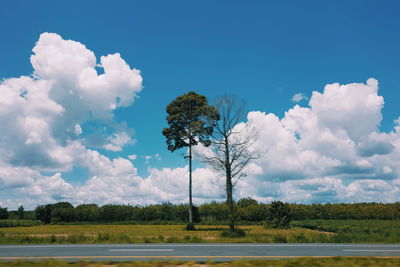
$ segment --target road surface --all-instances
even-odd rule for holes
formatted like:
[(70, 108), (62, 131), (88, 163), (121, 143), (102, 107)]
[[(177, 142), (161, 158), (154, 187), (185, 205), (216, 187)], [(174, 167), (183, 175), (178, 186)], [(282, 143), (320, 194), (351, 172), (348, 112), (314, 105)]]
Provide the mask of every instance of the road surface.
[(169, 259), (196, 260), (206, 261), (210, 259), (220, 261), (232, 260), (241, 258), (250, 259), (292, 258), (306, 256), (320, 257), (343, 256), (370, 257), (400, 257), (400, 244), (286, 244), (206, 244), (96, 244), (74, 245), (0, 245), (0, 260), (29, 259), (47, 259), (51, 258), (69, 260), (81, 260), (85, 259), (96, 260), (130, 260)]

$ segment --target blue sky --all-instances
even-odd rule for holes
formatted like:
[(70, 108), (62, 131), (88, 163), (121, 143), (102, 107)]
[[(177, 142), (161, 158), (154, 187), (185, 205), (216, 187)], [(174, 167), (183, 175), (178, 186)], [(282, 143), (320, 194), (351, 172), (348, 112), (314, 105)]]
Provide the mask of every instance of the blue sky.
[[(298, 92), (308, 98), (299, 102), (300, 106), (307, 107), (313, 91), (323, 92), (325, 85), (335, 83), (343, 85), (353, 83), (365, 83), (371, 77), (379, 81), (378, 95), (384, 97), (384, 106), (374, 111), (382, 114), (382, 120), (377, 119), (378, 132), (382, 134), (394, 132), (395, 121), (399, 116), (397, 105), (400, 99), (398, 78), (400, 69), (400, 21), (398, 14), (400, 4), (396, 1), (250, 1), (115, 1), (38, 1), (32, 2), (8, 1), (1, 4), (0, 19), (2, 38), (0, 45), (0, 77), (5, 79), (33, 74), (34, 69), (29, 59), (40, 35), (45, 32), (55, 33), (67, 40), (73, 40), (84, 45), (96, 55), (97, 61), (104, 55), (120, 53), (121, 57), (129, 66), (140, 70), (143, 81), (143, 87), (132, 105), (115, 109), (113, 122), (121, 127), (124, 123), (134, 142), (126, 144), (120, 152), (87, 146), (112, 160), (134, 154), (139, 157), (131, 162), (137, 170), (137, 175), (146, 180), (155, 170), (183, 168), (186, 164), (179, 153), (171, 154), (167, 149), (161, 131), (165, 125), (165, 106), (177, 96), (192, 90), (205, 95), (212, 101), (226, 92), (245, 99), (249, 111), (258, 111), (275, 114), (280, 119), (296, 104), (291, 99)], [(84, 185), (93, 174), (86, 167), (75, 163), (64, 168), (48, 170), (42, 163), (41, 167), (4, 160), (8, 168), (19, 167), (31, 168), (47, 178), (60, 173), (64, 182), (73, 186)], [(298, 170), (286, 175), (304, 177), (304, 183), (312, 183), (313, 179), (339, 179), (344, 186), (354, 183), (371, 185), (366, 180), (357, 176), (345, 181), (340, 178), (318, 173), (309, 174), (306, 170)], [(377, 159), (378, 163), (370, 162), (375, 170), (389, 167), (395, 174), (390, 180), (382, 178), (393, 194), (397, 194), (395, 162), (396, 154), (390, 159)], [(4, 186), (4, 199), (0, 204), (7, 205), (17, 199), (15, 195), (29, 185), (17, 183), (17, 186)], [(61, 195), (53, 194), (47, 197), (39, 194), (18, 200), (22, 203), (28, 199), (47, 202), (67, 198), (63, 190)], [(83, 139), (88, 132), (99, 132), (104, 125), (94, 120), (82, 123)], [(330, 188), (325, 199), (321, 190), (310, 191), (311, 196), (307, 201), (332, 201), (328, 197)], [(268, 183), (270, 179), (266, 165), (259, 163), (263, 170), (254, 181), (258, 183)], [(332, 159), (340, 161), (344, 167), (365, 159), (356, 158), (352, 160), (330, 155)], [(70, 197), (72, 202), (92, 201), (102, 203), (108, 199), (83, 199), (76, 196)], [(357, 201), (358, 195), (348, 198), (338, 193), (333, 201)], [(281, 175), (276, 174), (277, 184), (267, 186), (279, 188), (292, 179), (277, 179)], [(272, 200), (252, 190), (243, 195), (258, 197), (262, 201)], [(397, 140), (394, 136), (389, 142), (397, 150)], [(381, 200), (377, 192), (371, 198), (362, 200)], [(109, 202), (131, 202), (120, 197)], [(171, 198), (172, 201), (185, 201), (183, 197)], [(360, 147), (361, 141), (354, 139), (355, 146)], [(150, 155), (152, 159), (146, 160), (142, 157)], [(379, 176), (380, 171), (371, 171)], [(161, 160), (154, 157), (158, 153)], [(271, 192), (264, 195), (277, 195)], [(156, 201), (166, 200), (167, 196)]]

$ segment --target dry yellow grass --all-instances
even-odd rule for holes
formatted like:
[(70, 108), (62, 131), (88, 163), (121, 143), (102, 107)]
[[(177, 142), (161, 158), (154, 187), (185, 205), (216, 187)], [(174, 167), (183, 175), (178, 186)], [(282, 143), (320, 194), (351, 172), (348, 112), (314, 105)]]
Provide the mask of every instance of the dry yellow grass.
[(21, 243), (45, 243), (50, 241), (53, 243), (112, 243), (116, 242), (127, 243), (160, 242), (221, 242), (294, 242), (323, 241), (328, 238), (332, 234), (299, 228), (284, 230), (266, 229), (262, 226), (241, 226), (240, 228), (246, 231), (246, 237), (242, 238), (224, 238), (220, 237), (220, 231), (227, 228), (225, 226), (201, 225), (196, 226), (196, 231), (185, 231), (183, 225), (40, 225), (42, 226), (4, 228), (0, 230), (1, 236), (0, 243), (18, 243), (11, 240), (20, 240)]
[(117, 262), (83, 262), (49, 261), (26, 261), (0, 262), (0, 267), (21, 267), (23, 266), (52, 267), (56, 266), (61, 267), (142, 267), (244, 267), (263, 267), (267, 266), (272, 267), (308, 267), (313, 266), (317, 267), (321, 266), (326, 267), (361, 267), (384, 266), (389, 267), (400, 266), (400, 259), (390, 258), (382, 259), (360, 258), (347, 258), (336, 257), (332, 258), (304, 258), (284, 260), (241, 260), (230, 262), (214, 262), (200, 263), (192, 262), (170, 261), (155, 261)]

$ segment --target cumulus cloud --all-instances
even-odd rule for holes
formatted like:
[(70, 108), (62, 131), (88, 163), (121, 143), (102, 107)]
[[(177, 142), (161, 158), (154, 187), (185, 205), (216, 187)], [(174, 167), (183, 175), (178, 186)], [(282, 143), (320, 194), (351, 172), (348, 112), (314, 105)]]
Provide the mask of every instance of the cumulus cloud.
[(295, 93), (297, 94), (293, 95), (292, 100), (292, 102), (299, 102), (303, 100), (307, 100), (308, 98), (308, 97), (301, 93)]
[[(108, 55), (100, 58), (100, 66), (104, 69), (104, 73), (99, 75), (96, 69), (96, 58), (94, 53), (78, 42), (66, 40), (54, 33), (42, 33), (33, 50), (34, 54), (30, 58), (34, 71), (33, 77), (23, 76), (16, 78), (5, 79), (0, 85), (0, 123), (6, 126), (0, 133), (0, 149), (6, 156), (2, 159), (5, 163), (17, 166), (30, 167), (40, 171), (64, 171), (79, 163), (74, 160), (77, 150), (81, 150), (83, 141), (80, 136), (83, 132), (82, 125), (89, 121), (97, 120), (112, 125), (117, 125), (113, 120), (113, 110), (119, 107), (130, 105), (142, 87), (142, 78), (139, 71), (129, 67), (119, 54)], [(108, 143), (105, 148), (115, 151), (120, 151), (124, 145), (131, 143), (133, 139), (124, 131), (105, 137)]]
[[(398, 194), (398, 186), (394, 182), (399, 176), (400, 157), (399, 150), (400, 138), (398, 125), (389, 133), (379, 131), (379, 126), (382, 119), (381, 109), (384, 103), (383, 97), (378, 95), (378, 82), (374, 79), (370, 79), (365, 83), (356, 83), (341, 85), (337, 83), (327, 85), (322, 92), (314, 92), (309, 102), (309, 107), (301, 107), (297, 105), (287, 111), (284, 117), (280, 119), (275, 115), (256, 111), (248, 114), (247, 125), (257, 130), (259, 136), (254, 145), (264, 156), (255, 162), (262, 170), (261, 174), (251, 179), (257, 188), (248, 190), (249, 194), (254, 194), (262, 197), (260, 190), (278, 199), (301, 202), (376, 201), (395, 201)], [(272, 187), (275, 195), (270, 193)]]
[[(0, 204), (15, 208), (23, 203), (29, 209), (38, 204), (60, 201), (69, 201), (75, 204), (95, 202), (99, 204), (112, 203), (131, 203), (140, 204), (159, 203), (164, 201), (187, 202), (188, 167), (166, 168), (148, 168), (149, 175), (141, 177), (131, 161), (137, 158), (136, 154), (112, 159), (100, 153), (99, 148), (115, 152), (123, 151), (124, 147), (135, 142), (128, 126), (114, 121), (114, 110), (131, 105), (142, 88), (142, 78), (139, 70), (131, 68), (118, 53), (101, 57), (98, 63), (95, 54), (79, 42), (65, 40), (55, 33), (43, 33), (33, 49), (33, 54), (30, 59), (33, 67), (33, 75), (4, 79), (0, 84), (0, 122), (3, 126), (0, 135), (0, 190), (8, 195), (0, 200)], [(237, 124), (238, 128), (248, 127), (257, 137), (251, 148), (264, 156), (248, 165), (248, 176), (240, 180), (236, 189), (236, 198), (252, 197), (260, 201), (270, 201), (276, 199), (299, 202), (381, 201), (396, 201), (400, 196), (400, 119), (396, 119), (393, 131), (381, 132), (379, 128), (382, 119), (383, 97), (378, 94), (378, 82), (371, 78), (364, 83), (338, 84), (329, 84), (320, 92), (313, 92), (307, 107), (296, 105), (290, 109), (280, 118), (274, 114), (257, 111), (248, 112), (247, 121)], [(198, 203), (210, 200), (222, 200), (224, 196), (224, 178), (207, 166), (196, 169), (193, 174), (194, 200)], [(79, 184), (68, 182), (63, 173), (77, 166), (89, 169), (89, 179)], [(142, 156), (146, 161), (162, 159), (159, 154)], [(306, 99), (301, 93), (292, 98), (296, 102)], [(199, 146), (194, 150), (210, 154), (209, 149)], [(97, 73), (99, 68), (105, 71), (101, 74)]]
[[(52, 190), (57, 187), (71, 190), (70, 185), (63, 180), (60, 172), (71, 170), (74, 165), (88, 167), (90, 171), (97, 172), (89, 159), (97, 157), (99, 162), (109, 160), (86, 147), (85, 124), (95, 121), (107, 126), (110, 134), (105, 134), (100, 142), (104, 144), (104, 148), (114, 151), (121, 151), (124, 146), (133, 142), (127, 127), (114, 121), (112, 112), (117, 108), (131, 105), (142, 88), (142, 78), (139, 70), (131, 69), (118, 53), (101, 57), (98, 64), (94, 53), (78, 42), (66, 40), (54, 33), (42, 33), (33, 50), (33, 54), (30, 59), (33, 69), (33, 75), (4, 79), (0, 84), (0, 122), (3, 126), (0, 135), (0, 151), (2, 155), (0, 162), (0, 188), (13, 187), (20, 188), (29, 187), (32, 194), (39, 195), (54, 191), (53, 196), (66, 197), (68, 194)], [(42, 176), (43, 171), (59, 172), (52, 176)], [(104, 165), (95, 165), (105, 172)], [(98, 74), (99, 67), (103, 69), (104, 73)], [(44, 185), (54, 185), (48, 188)]]

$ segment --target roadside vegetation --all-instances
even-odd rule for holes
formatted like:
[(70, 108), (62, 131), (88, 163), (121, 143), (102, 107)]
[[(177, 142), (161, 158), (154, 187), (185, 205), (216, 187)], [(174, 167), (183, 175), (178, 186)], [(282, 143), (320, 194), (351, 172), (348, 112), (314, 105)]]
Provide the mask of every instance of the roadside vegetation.
[(41, 225), (41, 226), (6, 228), (1, 229), (0, 234), (0, 243), (5, 244), (29, 244), (66, 243), (193, 243), (210, 242), (214, 243), (235, 242), (249, 243), (264, 242), (272, 243), (303, 242), (306, 240), (310, 242), (327, 242), (332, 234), (328, 233), (322, 233), (316, 230), (312, 230), (299, 228), (287, 229), (267, 229), (261, 225), (250, 225), (237, 227), (247, 233), (245, 237), (224, 236), (224, 230), (228, 230), (227, 226), (215, 225), (198, 225), (196, 231), (185, 231), (185, 225), (112, 225), (112, 228), (108, 225)]
[(371, 243), (400, 243), (400, 220), (305, 220), (303, 221), (295, 221), (290, 224), (294, 226), (333, 233), (332, 240), (339, 243), (356, 243), (360, 242)]
[(206, 225), (198, 224), (195, 231), (187, 231), (184, 224), (178, 225), (119, 225), (115, 224), (111, 226), (106, 224), (100, 225), (96, 224), (74, 225), (43, 225), (27, 227), (12, 227), (0, 229), (0, 244), (45, 244), (52, 243), (56, 244), (77, 243), (203, 243), (224, 243), (228, 242), (247, 243), (372, 243), (400, 243), (400, 220), (391, 221), (377, 220), (306, 220), (292, 222), (289, 229), (276, 229), (268, 228), (264, 225), (244, 225), (236, 227), (245, 235), (231, 235), (226, 225)]
[[(173, 224), (186, 223), (188, 218), (187, 204), (173, 204), (168, 202), (160, 204), (143, 206), (137, 205), (107, 205), (99, 206), (95, 204), (82, 204), (75, 207), (66, 201), (53, 204), (40, 205), (33, 211), (25, 211), (23, 217), (28, 220), (40, 220), (43, 224), (84, 223), (109, 223), (148, 224)], [(352, 203), (330, 204), (289, 204), (276, 201), (268, 204), (260, 203), (250, 198), (239, 199), (235, 204), (235, 212), (236, 220), (239, 225), (248, 224), (261, 224), (269, 220), (280, 218), (287, 222), (294, 220), (317, 220), (321, 219), (328, 220), (400, 220), (400, 202), (383, 204), (384, 203)], [(193, 209), (193, 218), (195, 222), (203, 224), (227, 224), (229, 211), (225, 202), (212, 202), (199, 205)], [(17, 211), (7, 211), (7, 208), (0, 208), (2, 215), (0, 219), (0, 227), (3, 227), (12, 220), (24, 221), (19, 218)]]
[(187, 220), (187, 205), (183, 204), (175, 205), (168, 203), (145, 206), (115, 205), (105, 205), (100, 207), (94, 204), (83, 204), (75, 207), (69, 203), (63, 202), (39, 206), (33, 211), (8, 211), (3, 207), (3, 219), (0, 219), (0, 244), (83, 243), (141, 243), (224, 242), (269, 242), (273, 243), (344, 242), (396, 243), (400, 242), (400, 203), (387, 204), (375, 203), (331, 204), (289, 204), (276, 201), (269, 204), (259, 203), (253, 199), (245, 198), (235, 203), (235, 208), (237, 231), (233, 232), (229, 231), (229, 211), (224, 203), (215, 202), (204, 204), (194, 208), (193, 218), (197, 224), (196, 231), (188, 231), (185, 227)]
[(143, 261), (121, 262), (109, 262), (105, 261), (97, 262), (90, 262), (86, 261), (72, 262), (50, 260), (42, 261), (24, 261), (0, 262), (0, 267), (4, 266), (17, 267), (27, 266), (54, 267), (54, 266), (61, 267), (101, 267), (105, 266), (110, 267), (176, 267), (206, 267), (210, 266), (219, 267), (240, 267), (244, 266), (251, 267), (290, 267), (304, 267), (313, 266), (317, 267), (321, 266), (328, 267), (335, 267), (339, 266), (344, 267), (355, 267), (360, 266), (364, 267), (373, 266), (382, 266), (391, 267), (400, 265), (400, 259), (396, 258), (387, 258), (383, 259), (369, 258), (354, 258), (335, 257), (331, 258), (309, 258), (287, 259), (263, 260), (238, 260), (230, 262), (211, 262), (213, 261), (199, 263), (195, 262), (181, 261)]

